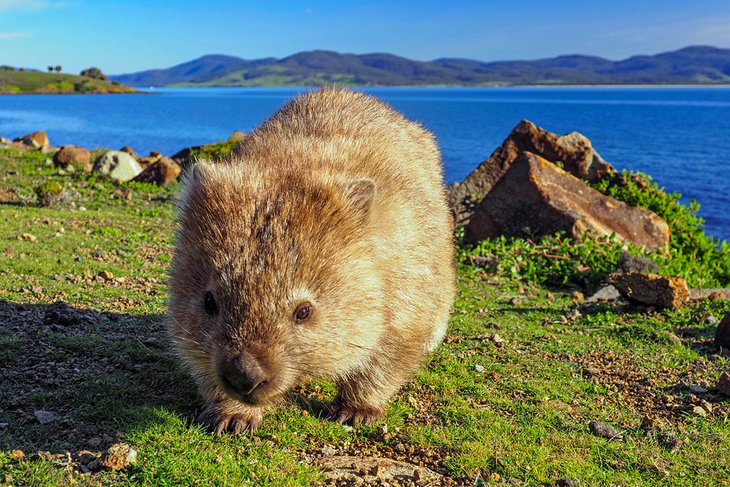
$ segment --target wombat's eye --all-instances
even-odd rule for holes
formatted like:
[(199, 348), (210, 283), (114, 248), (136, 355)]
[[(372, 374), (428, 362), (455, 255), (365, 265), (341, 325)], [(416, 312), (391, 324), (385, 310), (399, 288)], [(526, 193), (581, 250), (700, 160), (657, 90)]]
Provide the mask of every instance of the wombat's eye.
[(214, 298), (211, 292), (206, 292), (204, 298), (204, 308), (206, 312), (210, 315), (214, 315), (218, 313), (218, 308)]
[(311, 315), (311, 303), (303, 303), (298, 305), (294, 312), (293, 316), (296, 323), (301, 323), (307, 321)]

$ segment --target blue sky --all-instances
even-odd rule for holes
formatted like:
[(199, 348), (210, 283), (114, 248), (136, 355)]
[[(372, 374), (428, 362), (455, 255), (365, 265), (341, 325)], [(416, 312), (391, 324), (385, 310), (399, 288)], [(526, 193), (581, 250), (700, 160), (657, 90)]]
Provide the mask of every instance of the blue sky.
[(0, 64), (38, 68), (59, 64), (69, 73), (94, 65), (111, 74), (167, 67), (207, 54), (220, 53), (246, 58), (283, 57), (303, 50), (326, 49), (352, 53), (389, 52), (414, 59), (429, 60), (441, 57), (462, 57), (482, 60), (531, 59), (579, 52), (619, 60), (634, 54), (652, 54), (697, 44), (730, 47), (730, 0), (635, 0), (471, 1), (332, 1), (260, 0), (256, 1), (52, 0), (0, 0)]

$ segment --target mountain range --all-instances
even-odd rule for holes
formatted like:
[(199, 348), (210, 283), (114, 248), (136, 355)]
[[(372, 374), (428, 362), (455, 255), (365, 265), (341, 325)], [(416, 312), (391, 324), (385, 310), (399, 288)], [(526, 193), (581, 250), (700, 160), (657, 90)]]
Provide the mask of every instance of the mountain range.
[(137, 87), (186, 86), (315, 86), (335, 84), (349, 86), (509, 85), (612, 84), (730, 84), (730, 50), (708, 46), (691, 46), (679, 50), (652, 55), (633, 56), (622, 61), (613, 61), (599, 57), (583, 55), (568, 55), (529, 61), (509, 61), (487, 62), (456, 58), (443, 58), (430, 61), (417, 61), (390, 54), (345, 54), (322, 50), (302, 52), (281, 59), (271, 58), (248, 60), (226, 55), (209, 55), (172, 67), (111, 76), (112, 80)]

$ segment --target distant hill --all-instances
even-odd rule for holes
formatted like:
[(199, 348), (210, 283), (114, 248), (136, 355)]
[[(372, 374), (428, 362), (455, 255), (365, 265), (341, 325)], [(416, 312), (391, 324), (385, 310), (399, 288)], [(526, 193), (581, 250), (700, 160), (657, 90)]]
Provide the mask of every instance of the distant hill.
[(0, 66), (0, 94), (96, 94), (119, 93), (133, 93), (137, 91), (116, 81), (109, 82), (84, 76), (63, 73), (28, 70), (22, 70), (8, 66)]
[(467, 59), (438, 59), (428, 62), (416, 61), (390, 54), (381, 53), (358, 55), (319, 50), (298, 53), (282, 59), (270, 58), (247, 60), (231, 56), (210, 55), (169, 68), (112, 76), (116, 81), (135, 86), (316, 86), (330, 84), (351, 86), (496, 85), (536, 84), (540, 85), (583, 84), (730, 84), (730, 50), (706, 46), (692, 46), (675, 51), (649, 56), (634, 56), (621, 61), (613, 61), (598, 57), (581, 55), (568, 55), (530, 61), (512, 61), (484, 62)]

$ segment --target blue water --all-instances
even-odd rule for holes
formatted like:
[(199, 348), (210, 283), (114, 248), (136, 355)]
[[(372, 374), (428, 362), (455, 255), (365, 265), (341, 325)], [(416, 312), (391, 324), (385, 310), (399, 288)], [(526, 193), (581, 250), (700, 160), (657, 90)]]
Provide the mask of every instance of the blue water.
[[(699, 202), (708, 233), (722, 239), (730, 239), (730, 88), (382, 88), (369, 90), (435, 133), (442, 148), (447, 182), (460, 181), (495, 149), (521, 119), (526, 118), (553, 132), (564, 133), (576, 130), (590, 138), (599, 153), (616, 167), (643, 171), (649, 174), (669, 191), (682, 193), (684, 202), (694, 198)], [(209, 89), (163, 89), (148, 95), (28, 95), (0, 96), (0, 135), (12, 138), (34, 130), (45, 129), (54, 145), (77, 144), (91, 148), (130, 145), (141, 154), (154, 149), (169, 155), (184, 147), (225, 139), (234, 130), (250, 131), (267, 117), (284, 101), (300, 90), (292, 89), (213, 88)]]

